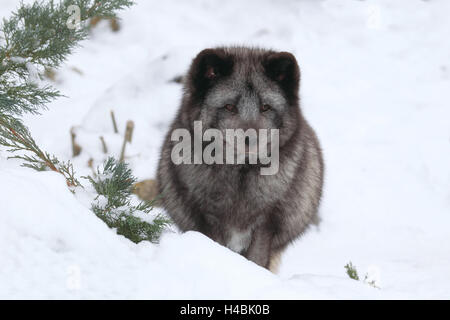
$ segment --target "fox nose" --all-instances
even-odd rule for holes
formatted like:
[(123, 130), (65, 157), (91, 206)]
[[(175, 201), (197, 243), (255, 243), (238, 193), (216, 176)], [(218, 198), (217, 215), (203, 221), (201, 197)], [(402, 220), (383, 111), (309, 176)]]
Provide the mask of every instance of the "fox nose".
[(250, 120), (252, 121), (247, 121), (241, 122), (241, 126), (240, 127), (245, 131), (249, 129), (252, 129), (258, 131), (259, 128), (260, 130), (260, 126), (257, 121), (256, 121)]

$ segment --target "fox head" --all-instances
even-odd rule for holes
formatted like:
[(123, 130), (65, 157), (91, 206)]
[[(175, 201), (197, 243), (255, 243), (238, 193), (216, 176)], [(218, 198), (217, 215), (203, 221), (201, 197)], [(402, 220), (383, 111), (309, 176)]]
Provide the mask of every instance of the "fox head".
[(289, 52), (278, 52), (254, 48), (233, 47), (225, 48), (206, 49), (200, 52), (193, 61), (185, 81), (185, 97), (189, 115), (188, 120), (192, 126), (193, 121), (202, 121), (203, 129), (213, 128), (223, 131), (227, 129), (255, 129), (278, 129), (280, 133), (280, 148), (288, 140), (298, 125), (299, 111), (298, 95), (300, 80), (300, 70), (295, 57)]

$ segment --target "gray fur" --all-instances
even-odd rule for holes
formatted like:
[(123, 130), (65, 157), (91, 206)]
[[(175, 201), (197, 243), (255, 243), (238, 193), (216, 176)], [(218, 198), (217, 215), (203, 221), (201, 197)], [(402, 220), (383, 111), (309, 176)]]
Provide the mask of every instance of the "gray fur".
[[(280, 254), (288, 244), (302, 235), (308, 226), (319, 221), (318, 210), (323, 184), (323, 164), (321, 151), (317, 137), (301, 113), (298, 96), (300, 73), (295, 57), (288, 53), (253, 48), (231, 47), (204, 50), (195, 58), (185, 79), (182, 103), (167, 135), (162, 149), (157, 178), (163, 206), (182, 231), (193, 230), (201, 232), (217, 242), (238, 252), (261, 266), (269, 268), (271, 260)], [(173, 164), (170, 155), (174, 143), (170, 139), (171, 131), (177, 128), (184, 128), (193, 131), (193, 121), (202, 120), (203, 129), (216, 128), (220, 130), (240, 128), (269, 129), (280, 129), (280, 148), (279, 171), (274, 175), (260, 175), (259, 165)], [(224, 104), (235, 104), (237, 113), (233, 114), (223, 109)], [(260, 110), (261, 104), (268, 104), (272, 108), (265, 113)]]

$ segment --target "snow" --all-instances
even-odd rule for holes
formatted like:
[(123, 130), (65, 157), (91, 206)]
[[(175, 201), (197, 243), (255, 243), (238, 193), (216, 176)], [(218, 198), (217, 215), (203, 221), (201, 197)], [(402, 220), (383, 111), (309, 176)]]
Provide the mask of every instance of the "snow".
[[(143, 243), (136, 245), (112, 231), (87, 208), (78, 202), (65, 185), (64, 179), (54, 172), (38, 173), (8, 168), (1, 171), (2, 183), (0, 189), (2, 195), (12, 188), (27, 196), (27, 201), (18, 201), (13, 197), (3, 198), (0, 230), (2, 245), (0, 249), (2, 260), (0, 267), (0, 298), (147, 298), (151, 297), (168, 298), (201, 298), (205, 293), (208, 297), (237, 296), (248, 298), (260, 294), (257, 289), (276, 285), (280, 281), (268, 271), (255, 267), (243, 258), (220, 246), (199, 233), (190, 232), (184, 235), (167, 234), (159, 246)], [(217, 271), (223, 263), (236, 267), (221, 273), (221, 278), (217, 279)], [(217, 283), (214, 288), (198, 284)], [(247, 289), (241, 290), (242, 281)], [(199, 264), (207, 256), (207, 262)], [(289, 297), (289, 290), (283, 295)]]
[[(449, 2), (444, 0), (424, 1), (344, 1), (334, 0), (270, 1), (142, 1), (121, 15), (121, 31), (112, 33), (106, 23), (101, 23), (58, 73), (55, 86), (67, 96), (52, 103), (42, 116), (28, 116), (26, 121), (40, 146), (63, 160), (72, 160), (79, 176), (92, 173), (86, 162), (92, 158), (96, 168), (107, 156), (102, 151), (99, 137), (103, 136), (112, 155), (119, 156), (126, 120), (135, 121), (133, 143), (127, 147), (127, 160), (140, 180), (154, 177), (163, 136), (178, 106), (182, 87), (170, 80), (184, 73), (195, 54), (205, 47), (233, 44), (256, 45), (292, 52), (297, 56), (302, 72), (301, 98), (303, 111), (318, 134), (324, 151), (326, 170), (324, 196), (320, 211), (322, 224), (308, 232), (285, 252), (279, 274), (274, 275), (198, 233), (165, 232), (159, 245), (144, 243), (136, 245), (112, 231), (89, 210), (90, 196), (79, 189), (74, 197), (58, 174), (21, 168), (17, 160), (6, 160), (7, 153), (0, 149), (0, 298), (175, 298), (374, 299), (448, 299), (450, 295), (450, 42)], [(366, 272), (379, 288), (349, 279), (343, 267), (351, 260), (362, 278)], [(79, 157), (71, 159), (70, 130), (73, 126), (83, 150)], [(3, 0), (0, 15), (7, 16), (19, 1)], [(110, 110), (115, 112), (120, 134), (113, 134)]]

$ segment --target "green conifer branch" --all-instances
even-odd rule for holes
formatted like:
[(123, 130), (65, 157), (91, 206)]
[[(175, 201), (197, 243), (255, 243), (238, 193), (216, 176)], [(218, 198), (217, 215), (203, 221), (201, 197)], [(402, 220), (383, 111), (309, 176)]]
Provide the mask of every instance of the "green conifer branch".
[[(16, 158), (24, 161), (23, 166), (39, 170), (50, 170), (63, 174), (69, 187), (81, 186), (75, 175), (71, 162), (62, 162), (39, 147), (20, 118), (24, 114), (38, 114), (49, 102), (61, 96), (60, 92), (50, 86), (40, 86), (41, 71), (47, 68), (58, 68), (77, 45), (88, 36), (88, 20), (94, 17), (105, 18), (116, 17), (116, 12), (131, 5), (133, 1), (125, 0), (63, 0), (58, 2), (50, 1), (37, 1), (30, 5), (21, 4), (9, 19), (4, 19), (0, 26), (0, 146), (6, 147), (9, 152), (15, 154), (9, 158)], [(111, 228), (116, 228), (118, 232), (136, 243), (145, 240), (157, 242), (162, 231), (171, 221), (160, 214), (152, 219), (142, 219), (142, 215), (148, 214), (153, 208), (153, 202), (144, 202), (134, 205), (131, 200), (135, 178), (126, 164), (120, 163), (111, 158), (106, 161), (103, 169), (95, 178), (87, 177), (94, 187), (98, 195), (92, 206), (92, 211)], [(80, 11), (80, 26), (74, 29), (67, 26), (70, 13), (67, 9), (71, 5), (77, 5)]]
[(116, 229), (118, 234), (123, 235), (135, 243), (145, 240), (156, 243), (165, 227), (171, 224), (170, 220), (162, 215), (158, 215), (150, 222), (142, 220), (138, 213), (146, 215), (153, 209), (153, 201), (143, 201), (136, 205), (132, 204), (131, 199), (133, 192), (133, 186), (136, 180), (127, 164), (117, 161), (110, 157), (105, 163), (101, 171), (99, 168), (95, 177), (90, 176), (86, 177), (95, 189), (98, 195), (92, 207), (93, 212), (110, 227)]
[[(72, 173), (73, 169), (70, 163), (64, 163), (59, 161), (54, 157), (43, 151), (37, 146), (28, 129), (19, 118), (25, 113), (38, 114), (50, 102), (61, 95), (59, 91), (49, 86), (40, 86), (38, 82), (42, 77), (40, 70), (47, 68), (57, 68), (63, 63), (76, 46), (88, 36), (88, 26), (86, 22), (93, 17), (115, 17), (117, 11), (133, 5), (131, 0), (63, 0), (58, 2), (51, 1), (36, 1), (32, 4), (26, 5), (22, 3), (9, 19), (4, 19), (0, 26), (0, 146), (7, 147), (9, 152), (23, 152), (19, 155), (9, 157), (23, 159), (24, 166), (40, 170), (48, 169), (61, 173), (66, 177), (68, 185), (78, 185)], [(80, 25), (75, 28), (69, 28), (67, 24), (71, 17), (71, 13), (68, 9), (72, 5), (77, 5), (80, 11)]]
[(0, 112), (0, 144), (9, 148), (8, 151), (12, 152), (21, 151), (26, 151), (33, 155), (24, 154), (16, 155), (9, 157), (24, 160), (23, 166), (26, 167), (32, 168), (39, 171), (48, 170), (48, 169), (62, 174), (66, 179), (67, 184), (71, 187), (80, 186), (79, 182), (75, 177), (74, 169), (70, 161), (66, 162), (61, 162), (55, 157), (41, 150), (32, 137), (26, 127), (22, 124), (20, 120), (8, 115), (2, 115)]

